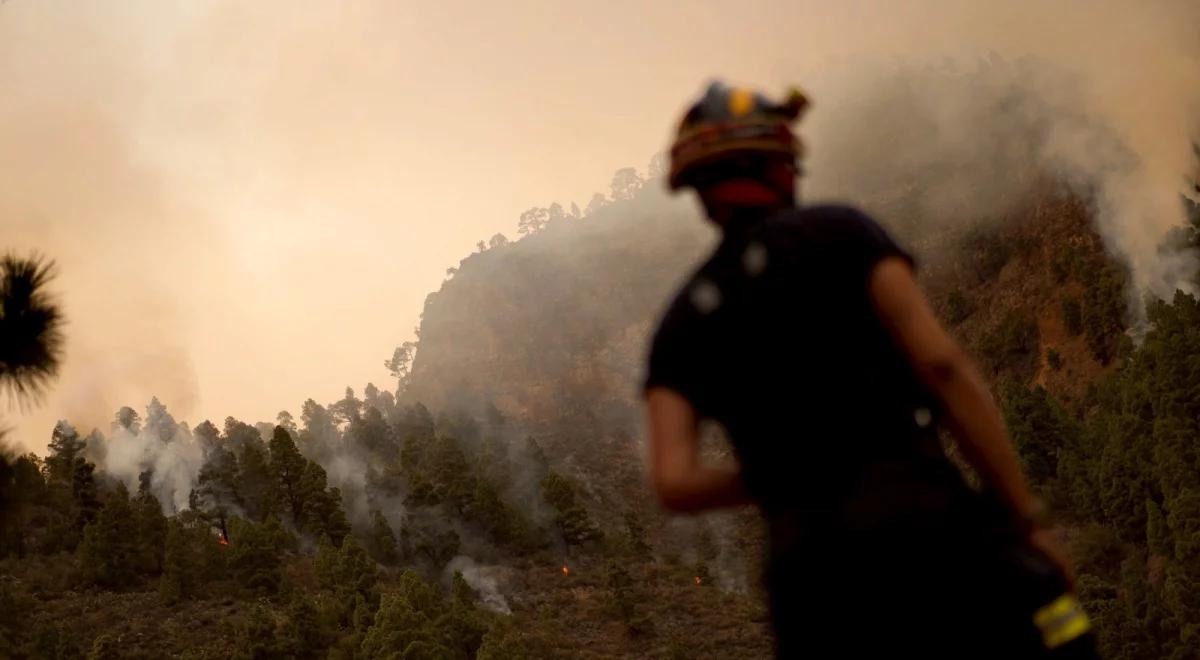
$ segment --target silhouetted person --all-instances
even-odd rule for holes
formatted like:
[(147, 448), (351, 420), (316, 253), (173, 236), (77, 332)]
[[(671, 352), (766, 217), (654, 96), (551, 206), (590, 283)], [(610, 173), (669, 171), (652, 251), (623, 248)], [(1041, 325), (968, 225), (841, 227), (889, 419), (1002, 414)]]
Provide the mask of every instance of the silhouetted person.
[[(1044, 505), (1028, 489), (997, 409), (967, 355), (941, 327), (914, 278), (914, 260), (865, 213), (845, 206), (796, 206), (795, 190), (801, 146), (789, 127), (807, 103), (797, 92), (778, 105), (757, 94), (716, 84), (686, 113), (671, 151), (670, 188), (693, 188), (723, 236), (720, 244), (677, 294), (654, 337), (645, 384), (652, 483), (664, 507), (684, 513), (752, 502), (761, 509), (770, 529), (766, 578), (779, 657), (1042, 658), (1095, 657), (1089, 624), (1070, 588), (1068, 564), (1047, 529)], [(697, 424), (712, 419), (727, 430), (738, 460), (735, 471), (703, 464), (698, 454)], [(954, 431), (961, 453), (983, 479), (983, 492), (971, 490), (943, 452), (935, 428), (943, 421)], [(887, 145), (879, 145), (879, 158), (887, 158)]]

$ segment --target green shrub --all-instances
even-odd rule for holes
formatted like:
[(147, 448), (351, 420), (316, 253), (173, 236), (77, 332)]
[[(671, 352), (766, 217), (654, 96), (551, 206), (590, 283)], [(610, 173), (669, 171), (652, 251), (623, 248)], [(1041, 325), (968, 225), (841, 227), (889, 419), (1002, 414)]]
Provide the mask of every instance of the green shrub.
[(1074, 297), (1064, 297), (1061, 302), (1061, 309), (1064, 326), (1068, 334), (1073, 337), (1079, 335), (1083, 330), (1082, 312), (1079, 298)]
[(1063, 367), (1063, 361), (1062, 356), (1058, 350), (1054, 348), (1050, 348), (1047, 353), (1047, 362), (1051, 369), (1058, 371)]
[(945, 308), (945, 315), (947, 323), (953, 326), (957, 326), (970, 317), (974, 310), (973, 308), (961, 291), (955, 290), (949, 294), (946, 301)]

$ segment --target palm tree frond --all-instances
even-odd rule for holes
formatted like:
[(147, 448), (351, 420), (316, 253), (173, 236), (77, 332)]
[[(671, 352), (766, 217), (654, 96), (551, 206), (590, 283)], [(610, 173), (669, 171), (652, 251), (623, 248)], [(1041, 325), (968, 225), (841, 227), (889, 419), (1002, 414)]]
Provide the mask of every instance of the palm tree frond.
[(6, 391), (10, 398), (22, 403), (38, 400), (58, 372), (62, 354), (64, 339), (62, 330), (63, 318), (58, 303), (45, 291), (47, 284), (55, 277), (55, 264), (36, 255), (30, 258), (21, 258), (8, 254), (0, 258), (0, 391)]

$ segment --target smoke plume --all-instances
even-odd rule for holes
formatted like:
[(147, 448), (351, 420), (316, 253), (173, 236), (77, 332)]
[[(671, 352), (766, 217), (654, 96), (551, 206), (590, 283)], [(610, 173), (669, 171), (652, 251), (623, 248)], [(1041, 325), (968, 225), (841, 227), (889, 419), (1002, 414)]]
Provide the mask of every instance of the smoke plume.
[(446, 566), (444, 572), (444, 581), (448, 582), (455, 572), (461, 572), (464, 579), (471, 588), (478, 593), (480, 605), (492, 611), (504, 614), (512, 614), (507, 600), (500, 588), (508, 578), (511, 569), (501, 566), (478, 565), (472, 558), (465, 556), (459, 556), (452, 559)]
[[(609, 173), (662, 149), (678, 108), (712, 75), (773, 89), (795, 82), (808, 88), (815, 106), (803, 130), (811, 146), (809, 196), (868, 200), (883, 188), (877, 176), (908, 171), (925, 183), (916, 203), (932, 219), (975, 214), (1020, 200), (1021, 187), (1009, 179), (1034, 164), (1094, 192), (1099, 224), (1113, 251), (1130, 265), (1138, 289), (1168, 294), (1196, 264), (1190, 255), (1157, 253), (1162, 234), (1179, 223), (1182, 177), (1195, 170), (1188, 142), (1196, 137), (1200, 7), (1184, 0), (969, 3), (929, 0), (908, 2), (578, 3), (569, 21), (537, 0), (488, 5), (361, 3), (353, 7), (291, 2), (73, 3), (12, 0), (0, 7), (0, 228), (8, 249), (39, 250), (57, 260), (66, 315), (67, 355), (57, 392), (36, 415), (15, 419), (14, 441), (40, 451), (56, 418), (98, 424), (120, 402), (160, 395), (183, 418), (259, 417), (309, 396), (332, 398), (341, 384), (382, 378), (378, 355), (403, 340), (444, 271), (479, 240), (513, 228), (522, 209), (554, 199), (583, 206)], [(625, 364), (619, 370), (576, 374), (578, 380), (629, 377)], [(679, 202), (677, 213), (695, 215), (689, 202)], [(653, 232), (654, 216), (633, 230)], [(630, 14), (646, 29), (629, 33)], [(940, 82), (921, 72), (947, 71)]]

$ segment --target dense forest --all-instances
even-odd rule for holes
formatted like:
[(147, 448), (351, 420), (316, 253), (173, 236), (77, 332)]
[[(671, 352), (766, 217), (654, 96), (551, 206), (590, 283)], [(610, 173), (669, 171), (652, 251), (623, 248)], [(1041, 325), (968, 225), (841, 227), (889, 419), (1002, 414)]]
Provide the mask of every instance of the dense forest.
[[(662, 515), (643, 486), (636, 386), (647, 333), (664, 300), (712, 238), (693, 212), (664, 196), (660, 156), (642, 173), (626, 167), (584, 208), (536, 207), (521, 215), (518, 241), (497, 234), (460, 263), (426, 304), (417, 342), (401, 345), (385, 363), (395, 380), (384, 389), (370, 384), (326, 405), (310, 400), (267, 421), (179, 422), (159, 400), (117, 410), (106, 429), (76, 429), (67, 419), (47, 431), (48, 447), (41, 454), (8, 452), (0, 461), (0, 656), (37, 658), (335, 658), (762, 657), (770, 654), (766, 614), (757, 578), (761, 531), (750, 511), (681, 518)], [(924, 205), (900, 194), (861, 200), (918, 253), (923, 281), (940, 316), (978, 359), (997, 394), (1028, 475), (1053, 507), (1079, 569), (1079, 587), (1108, 659), (1196, 658), (1200, 640), (1200, 301), (1181, 290), (1165, 300), (1131, 291), (1130, 274), (1096, 230), (1097, 207), (1087, 190), (1050, 177), (1028, 176), (1022, 201), (954, 230), (931, 232), (911, 215)], [(1200, 206), (1183, 197), (1190, 223), (1163, 239), (1163, 251), (1200, 250)], [(706, 450), (717, 457), (728, 451), (716, 430), (705, 436)], [(919, 197), (923, 189), (902, 181), (895, 186)], [(35, 374), (39, 388), (54, 374)]]
[[(108, 428), (80, 431), (64, 419), (53, 428), (45, 453), (5, 456), (0, 472), (0, 656), (39, 658), (277, 657), (414, 658), (494, 658), (645, 655), (675, 657), (768, 654), (765, 613), (742, 555), (730, 548), (755, 544), (752, 517), (738, 516), (702, 521), (664, 521), (641, 488), (640, 467), (627, 427), (618, 428), (626, 443), (604, 445), (615, 454), (608, 470), (580, 464), (564, 452), (562, 436), (505, 414), (498, 407), (445, 404), (435, 413), (413, 395), (415, 345), (404, 345), (385, 363), (396, 378), (395, 392), (369, 385), (327, 405), (305, 400), (297, 416), (283, 410), (272, 423), (178, 421), (159, 400), (115, 411)], [(634, 204), (643, 180), (630, 169), (617, 174), (631, 182), (627, 194), (593, 202), (589, 215), (620, 202)], [(523, 241), (492, 240), (490, 252), (552, 234), (553, 213), (527, 230)], [(698, 622), (707, 622), (710, 634), (700, 639), (687, 632)], [(601, 439), (588, 429), (576, 429), (573, 442)], [(560, 420), (567, 426), (577, 423), (581, 402)], [(468, 273), (478, 253), (461, 266)]]

